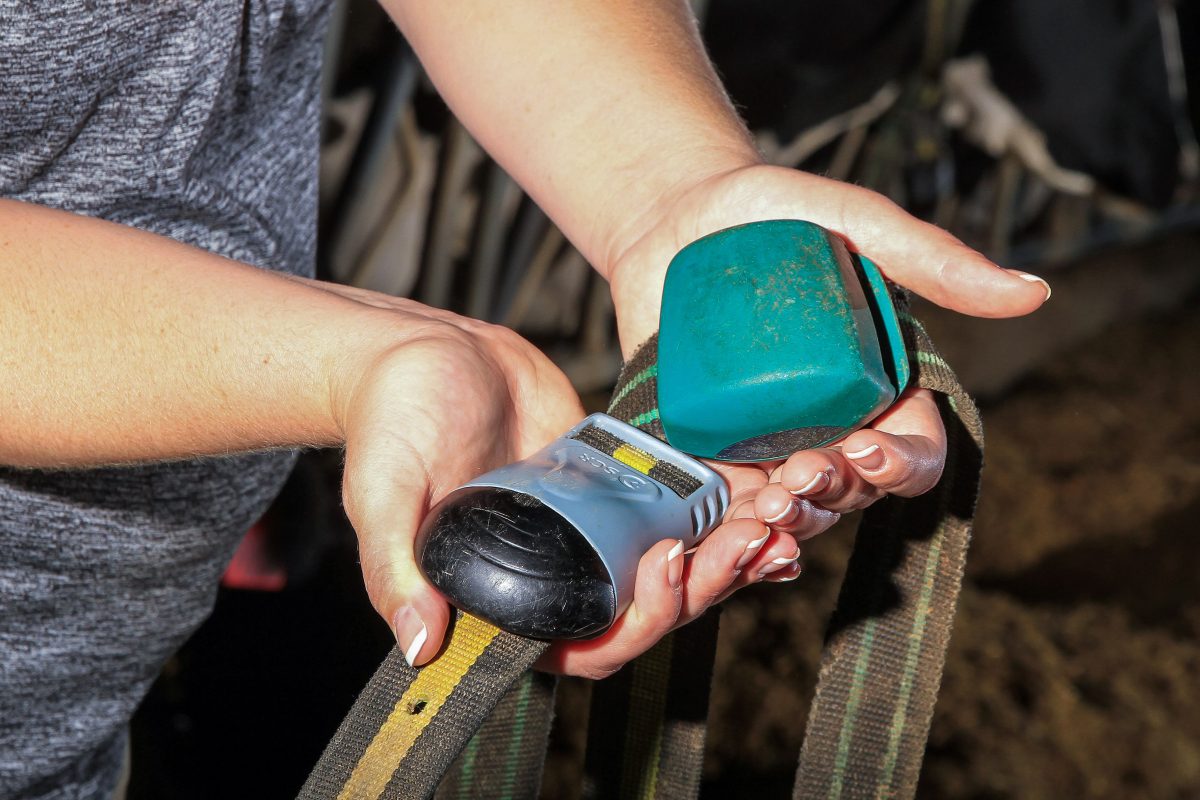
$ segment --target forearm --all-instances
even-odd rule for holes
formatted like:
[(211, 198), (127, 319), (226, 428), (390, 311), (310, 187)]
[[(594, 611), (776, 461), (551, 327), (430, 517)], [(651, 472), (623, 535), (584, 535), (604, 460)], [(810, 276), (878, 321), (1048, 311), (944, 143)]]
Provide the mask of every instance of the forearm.
[(550, 215), (594, 266), (607, 276), (616, 258), (667, 211), (662, 202), (678, 187), (755, 162), (759, 158), (744, 127), (733, 110), (706, 57), (685, 1), (610, 0), (602, 3), (579, 0), (513, 1), (459, 0), (431, 3), (414, 0), (384, 0), (444, 97), (474, 135)]
[(164, 459), (291, 445), (339, 443), (338, 403), (344, 375), (385, 345), (393, 332), (376, 311), (328, 292), (136, 230), (28, 204), (0, 200), (0, 378), (0, 463), (24, 466), (63, 466)]

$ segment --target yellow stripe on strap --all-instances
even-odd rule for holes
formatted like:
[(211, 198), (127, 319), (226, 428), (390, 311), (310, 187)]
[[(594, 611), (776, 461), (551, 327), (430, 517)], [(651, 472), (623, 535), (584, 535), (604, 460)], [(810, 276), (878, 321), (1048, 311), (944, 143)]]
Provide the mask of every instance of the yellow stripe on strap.
[(651, 469), (658, 463), (656, 458), (641, 450), (626, 444), (622, 444), (614, 450), (611, 457), (642, 473), (648, 475)]
[(437, 660), (422, 668), (413, 682), (402, 696), (367, 748), (338, 796), (338, 800), (376, 800), (382, 793), (400, 763), (421, 733), (430, 723), (467, 672), (500, 631), (490, 624), (464, 613), (456, 625), (447, 648)]

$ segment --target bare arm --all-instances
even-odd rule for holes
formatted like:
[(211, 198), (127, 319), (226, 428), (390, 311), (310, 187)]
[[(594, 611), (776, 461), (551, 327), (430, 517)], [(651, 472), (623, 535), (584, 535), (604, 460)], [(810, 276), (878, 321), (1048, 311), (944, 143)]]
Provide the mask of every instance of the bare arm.
[(515, 0), (500, 3), (483, 0), (381, 0), (418, 53), (440, 92), (474, 135), (548, 213), (597, 270), (612, 282), (623, 347), (627, 354), (655, 329), (664, 268), (675, 251), (701, 235), (735, 224), (779, 217), (809, 219), (841, 234), (853, 248), (868, 253), (892, 279), (945, 306), (980, 317), (1027, 314), (1045, 301), (1046, 288), (1000, 268), (936, 227), (916, 220), (876, 193), (802, 172), (765, 166), (708, 62), (687, 2), (683, 0)]
[(304, 444), (346, 445), (344, 504), (360, 538), (364, 574), (375, 606), (407, 645), (425, 625), (431, 634), (424, 658), (432, 656), (447, 620), (447, 606), (426, 584), (413, 563), (412, 538), (430, 503), (481, 472), (526, 456), (583, 416), (568, 380), (540, 352), (511, 332), (407, 301), (258, 270), (152, 234), (29, 204), (0, 202), (0, 464), (28, 467), (64, 467), (166, 459)]
[(417, 0), (384, 0), (383, 5), (398, 23), (447, 102), (473, 134), (551, 216), (591, 263), (605, 275), (621, 253), (668, 211), (659, 204), (680, 188), (760, 160), (748, 133), (734, 111), (703, 50), (688, 4), (671, 0), (543, 0), (511, 2), (460, 0), (430, 3)]
[(0, 408), (0, 462), (24, 466), (61, 466), (158, 459), (290, 445), (341, 443), (340, 396), (351, 362), (378, 352), (403, 328), (355, 302), (144, 232), (29, 204), (0, 200), (0, 330)]

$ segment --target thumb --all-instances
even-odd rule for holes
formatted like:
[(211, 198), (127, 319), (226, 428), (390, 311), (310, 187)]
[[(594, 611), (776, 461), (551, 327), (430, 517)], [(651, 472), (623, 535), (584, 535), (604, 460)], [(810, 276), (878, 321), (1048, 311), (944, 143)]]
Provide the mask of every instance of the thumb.
[(358, 535), (361, 567), (368, 595), (373, 606), (392, 630), (409, 664), (414, 666), (426, 663), (440, 650), (449, 619), (449, 606), (421, 572), (415, 561), (414, 544), (418, 528), (428, 510), (431, 488), (426, 464), (407, 443), (393, 441), (385, 446), (374, 446), (363, 453), (348, 447), (343, 493), (346, 512)]
[(1050, 297), (1050, 287), (1043, 279), (1018, 270), (1003, 269), (943, 229), (913, 217), (889, 199), (873, 191), (834, 180), (787, 170), (780, 187), (802, 175), (805, 191), (788, 193), (794, 207), (799, 193), (800, 218), (808, 219), (840, 234), (853, 250), (872, 260), (889, 279), (946, 308), (977, 317), (1010, 317), (1028, 314), (1040, 307)]
[(912, 217), (886, 198), (872, 198), (872, 202), (882, 206), (871, 216), (856, 213), (848, 234), (853, 248), (876, 263), (888, 278), (941, 306), (966, 314), (979, 317), (1010, 317), (1028, 314), (1040, 307), (1050, 297), (1051, 289), (1045, 280), (1032, 274), (1000, 267), (943, 229)]

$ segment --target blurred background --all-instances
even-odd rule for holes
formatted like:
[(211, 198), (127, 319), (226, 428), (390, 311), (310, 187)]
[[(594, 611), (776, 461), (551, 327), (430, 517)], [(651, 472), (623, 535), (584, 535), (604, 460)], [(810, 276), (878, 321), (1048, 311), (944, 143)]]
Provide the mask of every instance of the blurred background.
[[(1007, 265), (1046, 276), (1054, 298), (1031, 319), (982, 322), (923, 305), (917, 311), (984, 411), (988, 442), (980, 516), (918, 796), (932, 798), (1200, 798), (1200, 313), (1200, 144), (1200, 7), (1179, 0), (845, 0), (837, 4), (772, 0), (694, 2), (712, 57), (769, 159), (874, 188)], [(513, 327), (544, 349), (571, 377), (590, 409), (603, 409), (620, 365), (607, 287), (444, 107), (393, 26), (369, 0), (339, 2), (327, 45), (325, 142), (322, 162), (321, 277), (400, 295)], [(308, 452), (272, 511), (249, 534), (225, 578), (215, 614), (164, 671), (134, 722), (132, 798), (291, 798), (392, 640), (368, 606), (357, 570), (354, 537), (339, 508), (340, 453)], [(723, 618), (703, 796), (788, 797), (824, 630), (853, 539), (853, 518), (806, 547), (806, 574), (792, 585), (751, 587), (728, 604)], [(543, 797), (576, 798), (588, 685), (563, 681)]]

